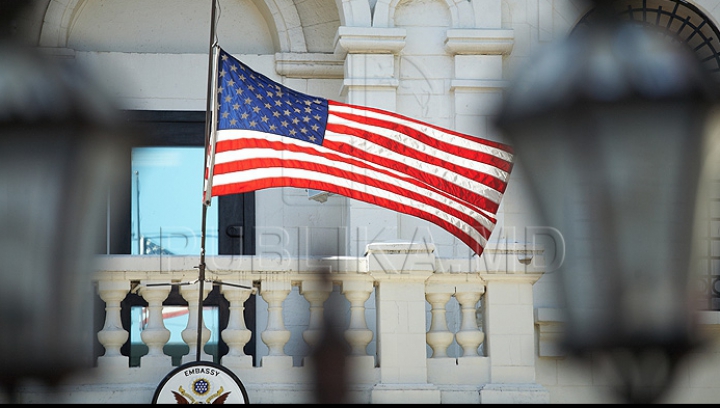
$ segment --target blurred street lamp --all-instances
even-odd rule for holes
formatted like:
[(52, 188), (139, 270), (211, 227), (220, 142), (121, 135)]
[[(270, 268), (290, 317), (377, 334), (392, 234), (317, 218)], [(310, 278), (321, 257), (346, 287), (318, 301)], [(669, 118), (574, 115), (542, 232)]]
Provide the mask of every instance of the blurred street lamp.
[(118, 174), (120, 160), (125, 160), (130, 137), (122, 133), (119, 117), (112, 104), (93, 80), (80, 71), (41, 55), (36, 49), (16, 44), (5, 29), (11, 16), (29, 2), (12, 1), (1, 4), (0, 12), (3, 31), (0, 35), (0, 232), (0, 368), (0, 383), (14, 399), (13, 388), (29, 379), (41, 380), (52, 384), (81, 369), (92, 367), (94, 339), (93, 324), (93, 292), (91, 278), (94, 257), (102, 247), (102, 230), (106, 220), (108, 193), (124, 174)]
[(715, 84), (690, 49), (664, 37), (653, 28), (617, 18), (611, 0), (594, 2), (597, 23), (543, 49), (525, 70), (517, 72), (495, 123), (515, 148), (518, 164), (523, 166), (545, 222), (561, 231), (566, 244), (566, 260), (559, 271), (567, 318), (563, 346), (569, 354), (588, 358), (604, 358), (613, 365), (618, 375), (618, 392), (627, 402), (657, 402), (672, 381), (676, 366), (696, 343), (691, 302), (692, 231), (702, 160), (706, 117), (715, 100)]

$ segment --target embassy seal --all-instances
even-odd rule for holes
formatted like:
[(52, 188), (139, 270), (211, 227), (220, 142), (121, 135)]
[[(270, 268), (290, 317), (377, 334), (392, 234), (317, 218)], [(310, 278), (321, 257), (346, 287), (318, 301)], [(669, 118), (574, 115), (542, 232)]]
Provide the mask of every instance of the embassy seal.
[(245, 387), (236, 375), (229, 369), (213, 362), (201, 361), (196, 361), (180, 365), (168, 374), (161, 382), (157, 388), (152, 400), (152, 404), (245, 404), (249, 403)]

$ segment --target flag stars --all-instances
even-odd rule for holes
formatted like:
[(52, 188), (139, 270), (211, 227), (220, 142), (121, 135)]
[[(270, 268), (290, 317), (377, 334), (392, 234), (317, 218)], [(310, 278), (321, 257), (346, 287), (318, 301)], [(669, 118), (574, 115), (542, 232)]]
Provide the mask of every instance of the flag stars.
[(321, 142), (324, 129), (324, 119), (327, 114), (327, 103), (323, 98), (309, 96), (288, 89), (256, 72), (226, 54), (222, 54), (224, 62), (220, 67), (222, 75), (218, 71), (218, 78), (222, 86), (218, 89), (219, 115), (218, 124), (219, 128), (250, 129), (291, 137), (311, 143)]

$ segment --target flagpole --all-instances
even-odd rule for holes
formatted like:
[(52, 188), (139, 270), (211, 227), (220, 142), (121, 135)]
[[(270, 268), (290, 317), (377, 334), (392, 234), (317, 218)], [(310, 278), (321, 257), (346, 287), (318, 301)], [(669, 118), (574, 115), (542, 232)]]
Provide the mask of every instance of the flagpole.
[[(215, 118), (214, 112), (216, 104), (215, 101), (216, 93), (214, 90), (216, 63), (215, 49), (216, 41), (215, 22), (216, 24), (216, 0), (212, 0), (211, 25), (208, 58), (208, 81), (206, 115), (205, 123), (206, 127), (205, 142), (205, 164), (203, 170), (204, 173), (208, 166), (208, 150), (211, 140), (214, 126), (213, 125)], [(205, 258), (206, 232), (207, 213), (209, 204), (209, 200), (203, 197), (201, 227), (201, 241), (199, 271), (198, 281), (199, 285), (199, 293), (196, 354), (196, 361), (201, 361), (202, 343), (203, 311), (203, 297), (206, 267)], [(208, 184), (206, 188), (211, 188)]]

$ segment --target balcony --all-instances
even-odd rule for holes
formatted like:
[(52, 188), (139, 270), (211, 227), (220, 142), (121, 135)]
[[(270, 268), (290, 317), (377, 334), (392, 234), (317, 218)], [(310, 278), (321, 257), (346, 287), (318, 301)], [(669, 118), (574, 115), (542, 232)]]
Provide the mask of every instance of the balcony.
[[(548, 402), (548, 392), (535, 383), (535, 345), (532, 285), (543, 275), (543, 250), (518, 243), (489, 246), (480, 259), (437, 259), (432, 246), (403, 243), (370, 244), (365, 257), (337, 257), (282, 259), (276, 256), (216, 256), (207, 258), (207, 279), (219, 285), (220, 294), (229, 302), (228, 326), (220, 333), (229, 350), (218, 361), (236, 374), (247, 390), (249, 403), (317, 403), (317, 374), (345, 367), (345, 401), (353, 403), (449, 403)], [(174, 367), (172, 358), (163, 352), (171, 333), (163, 324), (162, 306), (175, 283), (188, 306), (188, 322), (181, 336), (191, 351), (182, 357), (182, 363), (196, 360), (199, 289), (196, 256), (101, 256), (93, 281), (97, 295), (106, 304), (104, 323), (96, 338), (104, 349), (93, 368), (69, 378), (53, 389), (31, 383), (18, 388), (17, 402), (118, 403), (150, 403), (157, 386)], [(120, 350), (130, 337), (121, 320), (122, 301), (132, 292), (147, 302), (147, 322), (140, 336), (148, 351), (136, 364)], [(337, 317), (347, 348), (344, 364), (322, 363), (312, 357), (329, 317)], [(255, 361), (242, 350), (252, 336), (243, 317), (245, 303), (252, 293), (256, 294), (257, 349)], [(210, 329), (202, 327), (202, 343), (208, 342)], [(214, 284), (205, 282), (203, 296), (208, 296)], [(213, 356), (203, 353), (201, 360), (213, 362)]]

